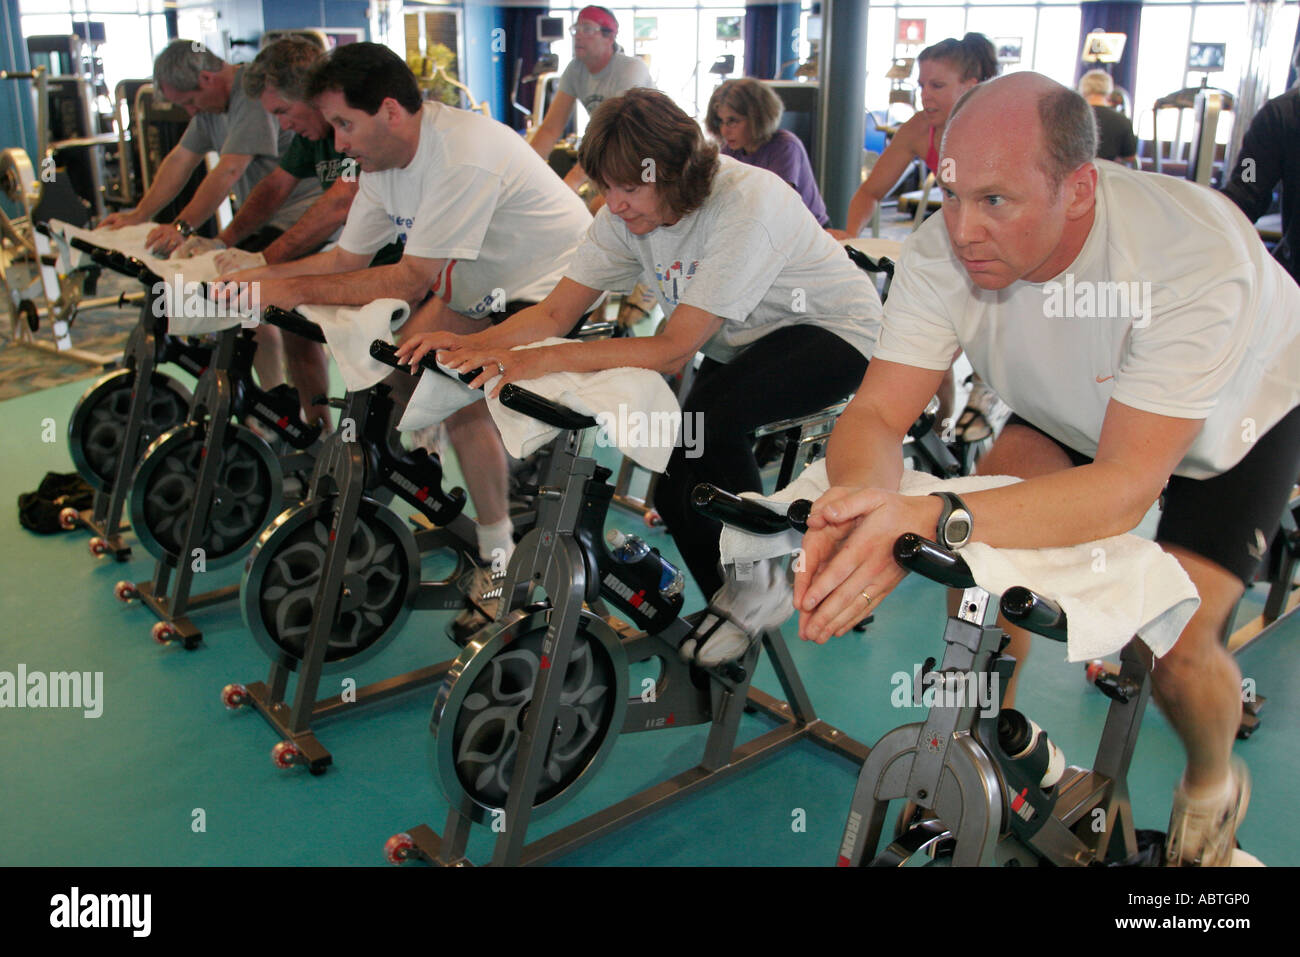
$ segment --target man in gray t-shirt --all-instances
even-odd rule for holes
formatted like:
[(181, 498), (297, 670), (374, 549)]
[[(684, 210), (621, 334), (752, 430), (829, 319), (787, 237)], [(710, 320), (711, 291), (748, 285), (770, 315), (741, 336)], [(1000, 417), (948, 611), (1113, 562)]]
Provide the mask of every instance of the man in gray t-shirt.
[[(148, 247), (157, 255), (166, 256), (212, 215), (232, 190), (239, 203), (263, 177), (275, 170), (280, 156), (292, 140), (292, 134), (281, 130), (257, 100), (244, 95), (239, 67), (226, 63), (201, 46), (185, 39), (171, 42), (155, 62), (155, 88), (163, 98), (185, 109), (192, 118), (180, 142), (166, 157), (136, 209), (108, 216), (101, 225), (114, 228), (144, 223), (175, 198), (208, 151), (217, 151), (221, 157), (174, 223), (158, 226), (146, 239)], [(291, 226), (321, 193), (319, 184), (311, 180), (301, 181), (267, 225), (279, 232)]]
[[(615, 41), (619, 25), (612, 13), (603, 7), (589, 6), (581, 10), (570, 32), (574, 35), (574, 59), (561, 75), (558, 90), (531, 142), (533, 149), (546, 160), (573, 114), (575, 101), (581, 101), (590, 115), (602, 102), (637, 87), (655, 88), (645, 61), (622, 54)], [(576, 191), (588, 178), (576, 163), (564, 181)]]

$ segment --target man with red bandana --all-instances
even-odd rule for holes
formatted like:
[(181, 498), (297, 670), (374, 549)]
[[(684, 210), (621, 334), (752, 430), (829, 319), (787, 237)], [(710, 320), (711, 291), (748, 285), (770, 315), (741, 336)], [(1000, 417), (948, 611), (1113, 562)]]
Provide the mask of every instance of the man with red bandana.
[[(592, 5), (582, 9), (570, 30), (574, 38), (574, 57), (561, 76), (558, 90), (530, 145), (546, 160), (573, 114), (574, 102), (580, 100), (590, 115), (600, 103), (634, 88), (655, 88), (644, 60), (624, 54), (615, 41), (619, 23), (607, 8)], [(564, 181), (576, 191), (588, 178), (576, 163)]]

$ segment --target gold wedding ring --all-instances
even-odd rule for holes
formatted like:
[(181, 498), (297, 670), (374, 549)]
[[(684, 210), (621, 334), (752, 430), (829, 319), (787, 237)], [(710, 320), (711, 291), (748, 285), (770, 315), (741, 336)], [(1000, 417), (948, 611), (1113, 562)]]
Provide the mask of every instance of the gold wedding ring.
[(861, 594), (861, 596), (867, 603), (869, 606), (873, 600), (872, 596), (869, 595), (865, 589)]

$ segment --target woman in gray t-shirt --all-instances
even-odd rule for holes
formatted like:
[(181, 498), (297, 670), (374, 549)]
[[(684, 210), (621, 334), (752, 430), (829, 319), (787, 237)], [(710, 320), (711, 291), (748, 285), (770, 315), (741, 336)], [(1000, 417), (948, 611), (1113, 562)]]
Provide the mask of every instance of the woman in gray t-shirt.
[[(583, 372), (633, 366), (676, 374), (702, 350), (706, 356), (683, 406), (683, 434), (693, 429), (697, 441), (676, 447), (654, 501), (703, 594), (712, 595), (721, 585), (717, 525), (691, 510), (688, 497), (697, 482), (710, 482), (733, 492), (761, 490), (760, 475), (752, 447), (752, 431), (765, 424), (817, 411), (852, 394), (861, 380), (876, 337), (882, 307), (873, 285), (815, 220), (794, 191), (775, 174), (719, 156), (696, 123), (661, 92), (636, 89), (603, 103), (592, 118), (579, 158), (608, 199), (557, 286), (543, 302), (486, 331), (466, 337), (433, 334), (410, 338), (398, 352), (417, 359), (433, 348), (444, 362), (459, 369), (488, 368), (476, 386), (502, 372), (498, 386), (558, 371)], [(639, 279), (654, 288), (668, 320), (655, 337), (579, 342), (515, 351), (511, 347), (568, 332), (604, 291), (626, 291)]]

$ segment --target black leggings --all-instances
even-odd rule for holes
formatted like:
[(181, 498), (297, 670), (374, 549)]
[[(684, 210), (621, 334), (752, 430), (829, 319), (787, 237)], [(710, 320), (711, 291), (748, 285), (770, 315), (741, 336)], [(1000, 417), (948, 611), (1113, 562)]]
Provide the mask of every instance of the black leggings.
[(762, 425), (811, 413), (846, 398), (858, 388), (868, 361), (840, 337), (816, 326), (802, 324), (776, 330), (746, 348), (728, 364), (706, 358), (683, 405), (683, 436), (693, 440), (694, 449), (680, 441), (656, 490), (654, 504), (672, 535), (691, 574), (708, 600), (722, 584), (719, 563), (720, 524), (705, 518), (691, 507), (689, 497), (696, 484), (707, 481), (733, 493), (762, 490), (760, 473), (754, 454), (752, 432)]

